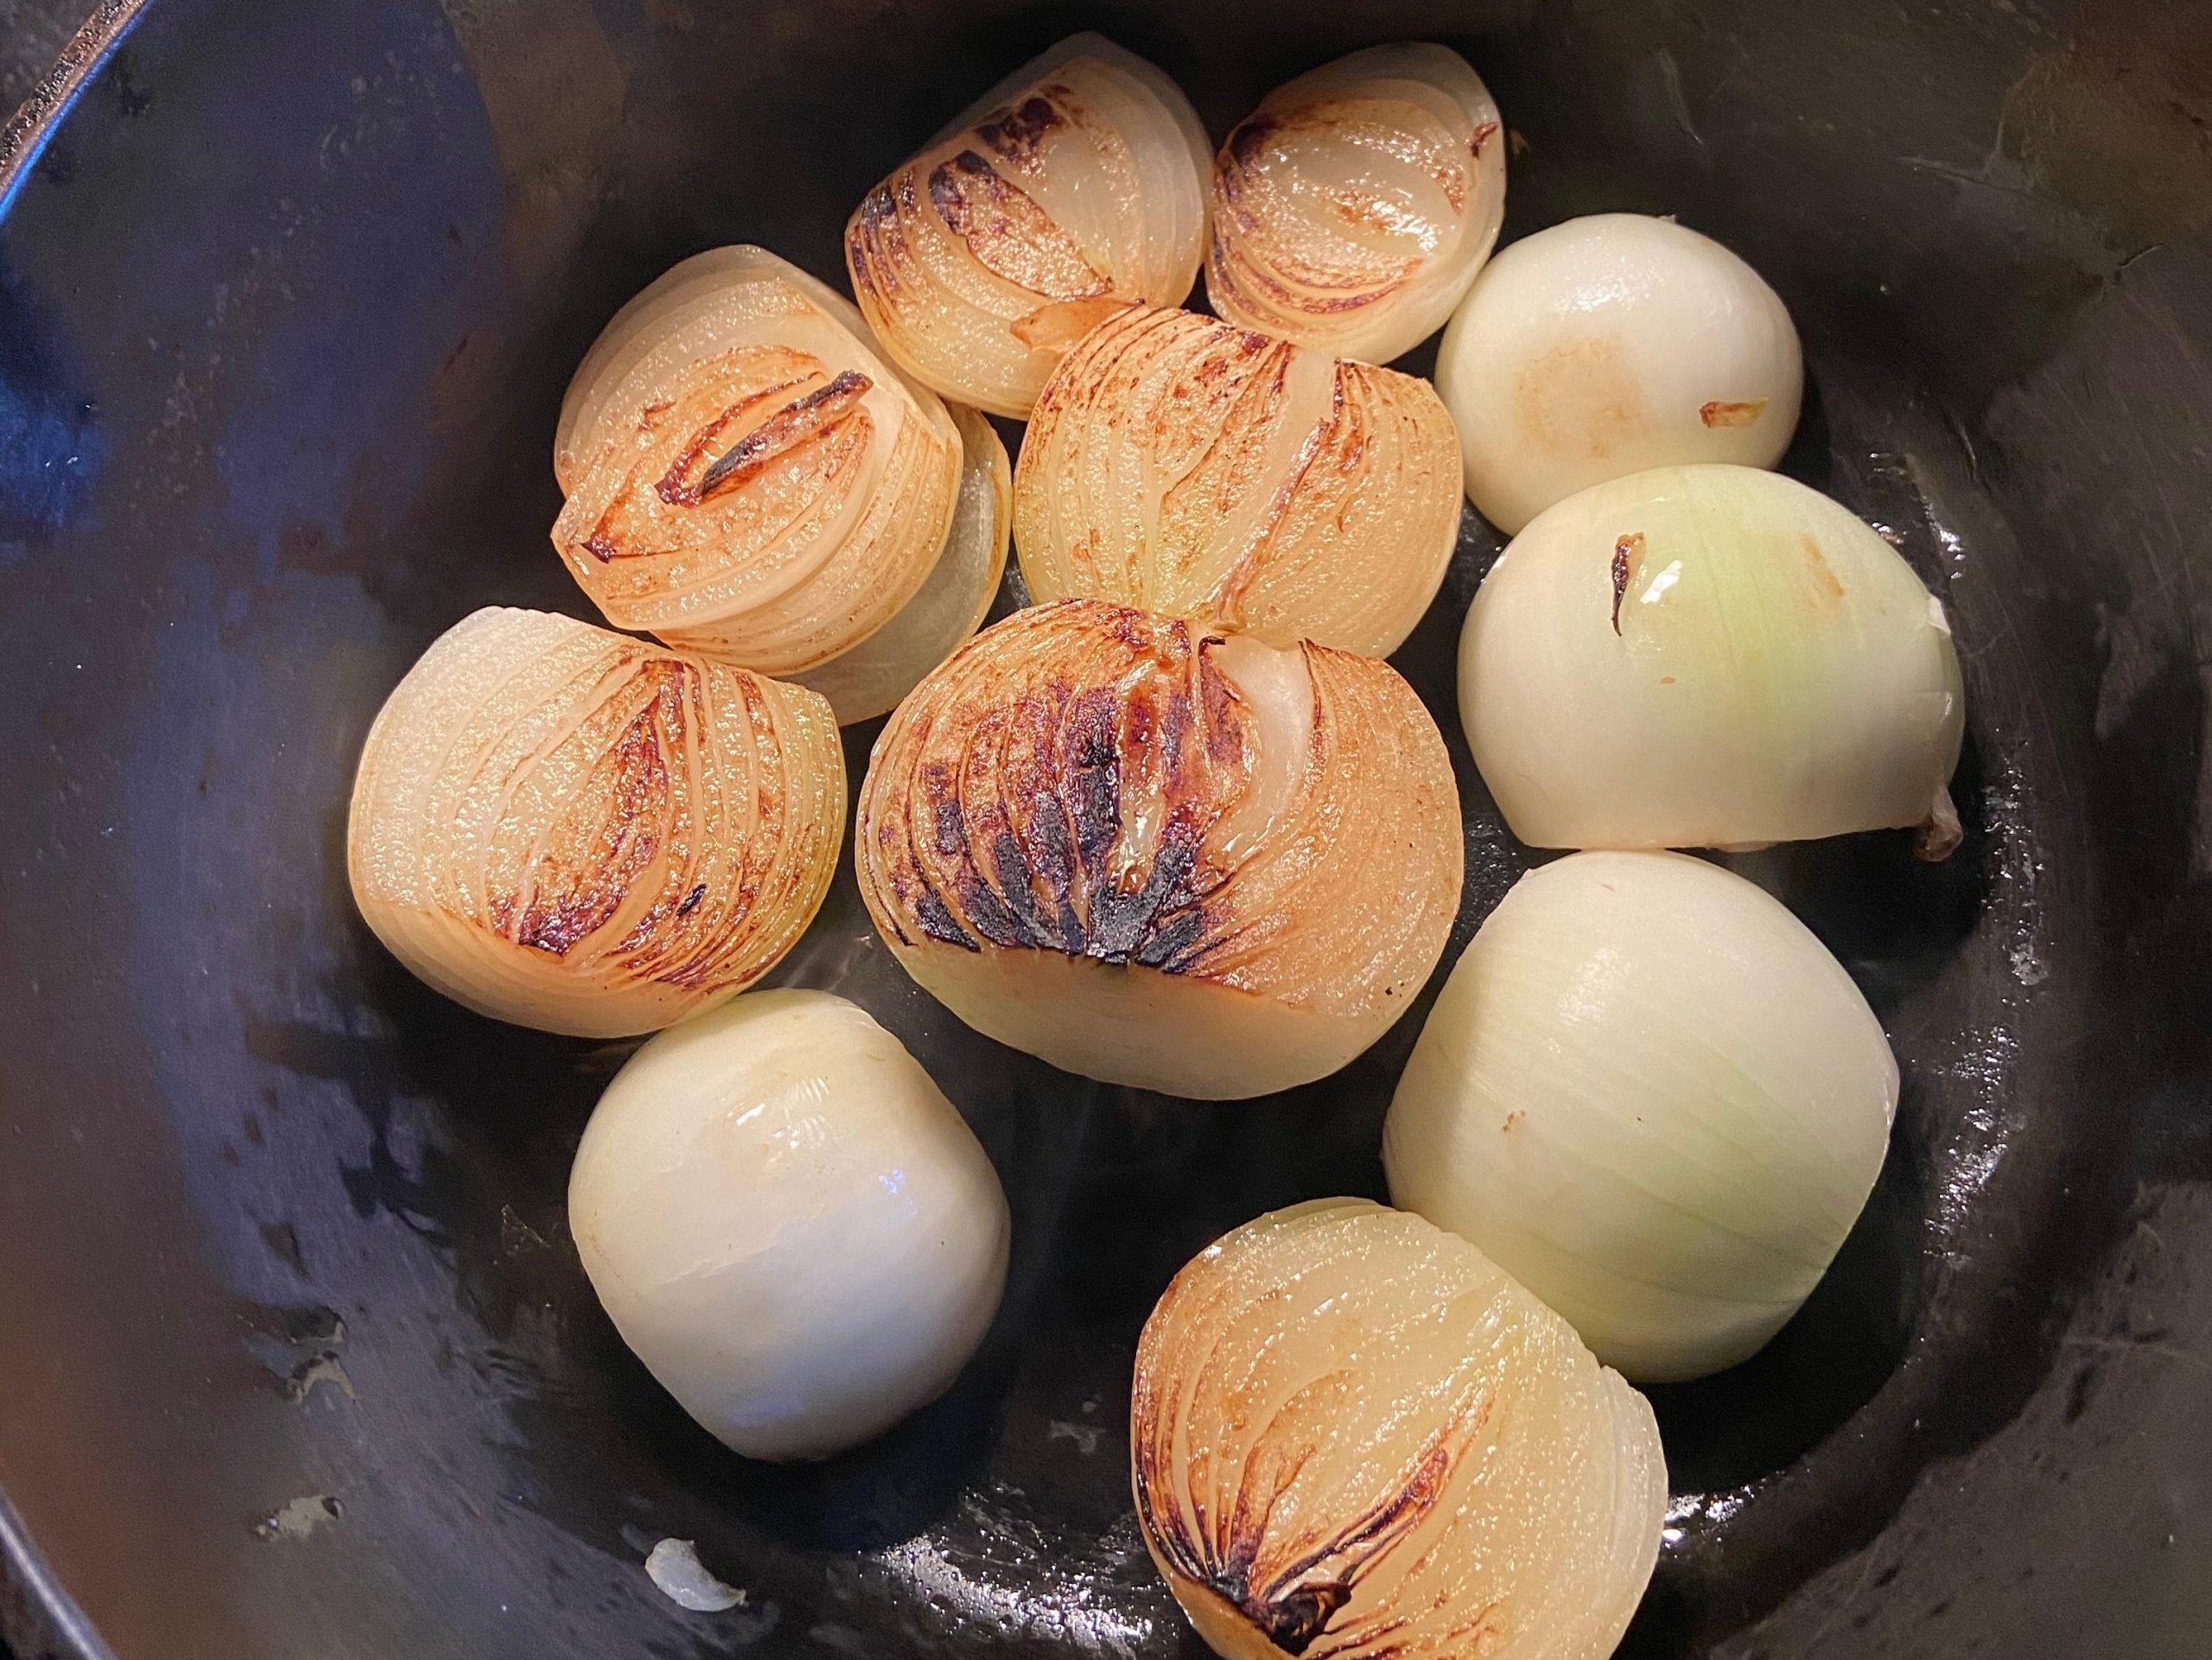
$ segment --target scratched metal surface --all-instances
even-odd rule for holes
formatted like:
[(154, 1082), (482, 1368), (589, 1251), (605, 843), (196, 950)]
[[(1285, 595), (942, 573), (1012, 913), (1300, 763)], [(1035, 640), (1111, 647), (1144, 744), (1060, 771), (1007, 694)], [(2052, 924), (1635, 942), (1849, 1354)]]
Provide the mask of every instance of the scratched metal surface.
[[(1380, 1186), (1376, 1128), (1421, 1008), (1341, 1078), (1274, 1101), (1201, 1108), (1071, 1080), (973, 1037), (907, 983), (874, 940), (847, 875), (780, 977), (855, 995), (913, 1047), (974, 1123), (1007, 1183), (1017, 1228), (1006, 1313), (954, 1393), (874, 1447), (809, 1471), (752, 1466), (720, 1451), (656, 1391), (593, 1306), (561, 1221), (574, 1137), (623, 1053), (495, 1027), (440, 1002), (377, 950), (345, 895), (341, 818), (353, 754), (382, 695), (436, 632), (486, 601), (582, 609), (543, 540), (557, 500), (544, 457), (567, 370), (620, 299), (684, 252), (753, 239), (834, 277), (842, 216), (875, 176), (996, 73), (1077, 22), (1105, 27), (1182, 79), (1217, 133), (1285, 73), (1373, 39), (1446, 38), (1480, 66), (1516, 130), (1509, 234), (1600, 207), (1675, 213), (1735, 244), (1777, 282), (1805, 330), (1815, 392), (1789, 467), (1882, 525), (1951, 608), (1971, 696), (1961, 854), (1929, 869), (1891, 836), (1782, 849), (1738, 862), (1806, 915), (1869, 991), (1904, 1065), (1894, 1152), (1865, 1219), (1804, 1315), (1745, 1368), (1657, 1396), (1677, 1499), (1657, 1580), (1624, 1651), (1639, 1657), (2196, 1656), (2212, 1624), (2212, 29), (2189, 0), (1799, 5), (1378, 0), (1368, 5), (628, 0), (154, 0), (59, 117), (16, 142), (0, 218), (0, 1625), (29, 1650), (140, 1660), (658, 1655), (1195, 1655), (1128, 1517), (1123, 1416), (1133, 1335), (1171, 1270), (1211, 1235), (1273, 1203)], [(1399, 659), (1452, 741), (1466, 808), (1471, 875), (1451, 957), (1530, 856), (1503, 834), (1459, 743), (1448, 677), (1457, 621), (1496, 544), (1471, 519), (1444, 595)], [(681, 1612), (639, 1571), (662, 1536), (685, 1537), (747, 1600), (721, 1617)]]

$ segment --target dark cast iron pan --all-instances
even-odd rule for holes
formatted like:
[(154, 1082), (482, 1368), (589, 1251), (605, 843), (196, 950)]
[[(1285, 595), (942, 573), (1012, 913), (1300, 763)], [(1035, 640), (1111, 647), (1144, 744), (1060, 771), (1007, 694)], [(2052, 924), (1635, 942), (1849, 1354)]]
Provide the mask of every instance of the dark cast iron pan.
[[(843, 217), (872, 181), (1001, 72), (1074, 27), (1102, 27), (1179, 78), (1217, 134), (1286, 75), (1362, 43), (1433, 37), (1467, 52), (1516, 130), (1508, 234), (1599, 208), (1675, 213), (1737, 246), (1779, 286), (1804, 332), (1814, 389), (1789, 468), (1885, 527), (1953, 614), (1971, 699), (1961, 854), (1925, 868), (1897, 834), (1789, 848), (1737, 862), (1795, 906), (1852, 969), (1887, 1025), (1906, 1078), (1897, 1138), (1873, 1202), (1821, 1292), (1769, 1351), (1731, 1375), (1656, 1393), (1677, 1501), (1656, 1580), (1624, 1650), (1637, 1657), (2193, 1657), (2212, 1652), (2212, 753), (2205, 741), (2212, 616), (2212, 13), (2190, 0), (1462, 0), (1051, 5), (966, 0), (160, 0), (109, 5), (0, 153), (0, 1624), (23, 1655), (194, 1660), (1197, 1655), (1130, 1520), (1123, 1417), (1134, 1334), (1173, 1269), (1218, 1230), (1302, 1196), (1381, 1192), (1377, 1126), (1424, 1003), (1346, 1074), (1279, 1099), (1205, 1108), (1089, 1084), (988, 1044), (912, 987), (875, 941), (847, 875), (778, 978), (849, 993), (901, 1036), (968, 1114), (1005, 1178), (1016, 1224), (1004, 1315), (953, 1393), (874, 1446), (815, 1469), (754, 1466), (723, 1452), (659, 1393), (596, 1308), (563, 1227), (563, 1181), (579, 1127), (627, 1047), (563, 1041), (475, 1020), (409, 979), (372, 940), (346, 896), (341, 829), (354, 755), (381, 697), (436, 633), (484, 602), (585, 609), (549, 548), (550, 430), (566, 375), (616, 305), (681, 255), (757, 240), (834, 279)], [(1456, 747), (1471, 856), (1455, 951), (1531, 855), (1505, 835), (1459, 744), (1448, 670), (1459, 615), (1497, 544), (1471, 518), (1444, 595), (1399, 658)], [(684, 1613), (639, 1568), (673, 1535), (748, 1595), (727, 1615)]]

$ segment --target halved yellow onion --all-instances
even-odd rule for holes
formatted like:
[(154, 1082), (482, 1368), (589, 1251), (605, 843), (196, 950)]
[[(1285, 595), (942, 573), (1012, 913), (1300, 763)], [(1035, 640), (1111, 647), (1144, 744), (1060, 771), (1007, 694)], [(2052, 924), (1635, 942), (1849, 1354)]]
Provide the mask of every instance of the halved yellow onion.
[(1461, 716), (1473, 757), (1516, 836), (1535, 846), (1589, 849), (1742, 848), (1889, 827), (1921, 827), (1923, 856), (1942, 858), (1957, 846), (1961, 827), (1947, 785), (1959, 759), (1965, 721), (1961, 673), (1943, 607), (1890, 544), (1840, 504), (1777, 473), (1719, 464), (1661, 467), (1593, 486), (1546, 508), (1500, 554), (1465, 619), (1459, 666)]
[(1192, 618), (1286, 646), (1301, 639), (1368, 655), (1386, 655), (1404, 639), (1434, 596), (1455, 544), (1461, 515), (1461, 466), (1457, 430), (1427, 381), (1292, 345), (1185, 311), (1141, 307), (1102, 324), (1066, 356), (1039, 398), (1015, 471), (1015, 540), (1024, 576), (1035, 598), (1092, 597)]
[(1605, 1660), (1629, 1623), (1655, 1564), (1666, 1506), (1665, 1465), (1650, 1405), (1616, 1373), (1601, 1368), (1568, 1325), (1465, 1241), (1414, 1216), (1352, 1199), (1326, 1199), (1260, 1217), (1211, 1246), (1179, 1271), (1146, 1324), (1138, 1349), (1131, 1412), (1132, 1480), (1140, 1526), (1154, 1561), (1199, 1634), (1225, 1660), (1457, 1660), (1473, 1654), (1520, 1660)]
[(1183, 93), (1158, 68), (1094, 33), (1071, 36), (1007, 77), (868, 194), (849, 220), (844, 246), (855, 296), (887, 352), (944, 396), (1003, 416), (1025, 417), (1059, 355), (1098, 321), (1130, 302), (1179, 303), (1190, 291), (1204, 248), (1207, 143), (1204, 130)]
[(568, 496), (552, 538), (579, 583), (616, 626), (653, 633), (672, 646), (775, 675), (814, 670), (865, 641), (898, 616), (932, 576), (952, 528), (962, 470), (962, 434), (943, 402), (880, 356), (853, 306), (807, 274), (761, 248), (743, 245), (714, 250), (679, 264), (620, 311), (586, 356), (565, 397), (556, 441), (556, 471)]
[(1098, 601), (1073, 601), (1028, 609), (983, 631), (914, 690), (880, 735), (860, 801), (855, 869), (869, 913), (907, 972), (974, 1028), (1073, 1072), (1188, 1097), (1224, 1099), (1263, 1094), (1328, 1074), (1363, 1050), (1393, 1022), (1437, 963), (1456, 908), (1464, 862), (1458, 798), (1440, 735), (1411, 690), (1385, 663), (1309, 645), (1284, 650)]
[(793, 673), (788, 678), (829, 698), (842, 724), (887, 713), (926, 674), (981, 626), (1001, 588), (1010, 541), (1013, 487), (1010, 464), (1002, 442), (986, 417), (963, 405), (950, 404), (963, 444), (962, 470), (951, 531), (926, 583), (891, 621), (856, 646), (819, 667)]
[(395, 688), (369, 732), (355, 783), (348, 826), (348, 872), (361, 914), (397, 958), (435, 989), (484, 1014), (545, 1030), (599, 1038), (646, 1033), (722, 1000), (764, 974), (800, 936), (826, 895), (842, 843), (845, 790), (841, 747), (832, 712), (817, 695), (553, 614), (487, 607), (443, 633)]
[(1497, 239), (1503, 212), (1506, 143), (1498, 109), (1478, 75), (1457, 53), (1438, 44), (1400, 43), (1358, 50), (1278, 87), (1230, 134), (1213, 163), (1207, 290), (1214, 311), (1229, 321), (1344, 357), (1380, 363), (1400, 356), (1441, 326), (1466, 292)]

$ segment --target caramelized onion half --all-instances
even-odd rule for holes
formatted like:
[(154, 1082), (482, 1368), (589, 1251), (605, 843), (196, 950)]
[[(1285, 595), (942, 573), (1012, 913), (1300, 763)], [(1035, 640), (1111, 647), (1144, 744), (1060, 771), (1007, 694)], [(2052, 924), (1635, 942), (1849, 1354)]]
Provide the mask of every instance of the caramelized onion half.
[(913, 978), (977, 1030), (1074, 1072), (1193, 1097), (1237, 1098), (1286, 1088), (1334, 1072), (1382, 1034), (1435, 965), (1457, 906), (1463, 859), (1458, 799), (1440, 735), (1410, 688), (1384, 663), (1310, 646), (1277, 651), (1249, 638), (1211, 635), (1181, 620), (1077, 600), (1027, 610), (985, 630), (915, 689), (880, 735), (861, 799), (855, 868), (870, 915)]
[(979, 628), (997, 595), (1004, 572), (1012, 524), (1012, 477), (1005, 447), (988, 421), (972, 409), (948, 404), (963, 443), (962, 470), (951, 532), (926, 583), (894, 618), (867, 639), (818, 668), (792, 674), (789, 678), (829, 698), (842, 724), (866, 720), (887, 712), (926, 674)]
[(1459, 54), (1440, 45), (1404, 43), (1368, 48), (1332, 62), (1281, 86), (1231, 131), (1214, 162), (1207, 289), (1214, 311), (1229, 321), (1343, 356), (1383, 363), (1403, 353), (1441, 326), (1469, 288), (1500, 232), (1505, 189), (1505, 137), (1498, 110), (1479, 78)]
[(489, 607), (442, 634), (395, 689), (371, 728), (356, 779), (348, 830), (349, 872), (356, 900), (370, 926), (405, 966), (442, 993), (492, 1017), (556, 1032), (603, 1038), (652, 1031), (723, 999), (766, 972), (799, 937), (827, 893), (841, 844), (845, 792), (841, 747), (830, 708), (815, 694), (552, 614)]
[(1363, 654), (1386, 655), (1402, 641), (1435, 595), (1456, 540), (1461, 514), (1459, 443), (1450, 416), (1427, 381), (1311, 351), (1179, 309), (1141, 308), (1110, 319), (1068, 354), (1039, 399), (1015, 472), (1015, 537), (1025, 579), (1038, 600), (1085, 595), (1185, 616), (1287, 646), (1302, 639)]
[(1178, 303), (1190, 292), (1204, 246), (1207, 138), (1185, 97), (1158, 68), (1093, 33), (1068, 38), (1001, 82), (921, 152), (880, 182), (855, 211), (846, 230), (846, 258), (859, 307), (891, 355), (944, 396), (1007, 417), (1025, 417), (1058, 357), (1098, 321), (1129, 302)]
[(1140, 1525), (1154, 1561), (1201, 1637), (1227, 1660), (1604, 1660), (1632, 1616), (1656, 1561), (1666, 1503), (1664, 1460), (1649, 1403), (1590, 1355), (1568, 1325), (1465, 1241), (1414, 1216), (1337, 1199), (1268, 1214), (1230, 1233), (1182, 1269), (1147, 1322), (1139, 1345), (1131, 1415), (1133, 1483)]
[(577, 581), (616, 626), (652, 632), (671, 645), (775, 675), (813, 669), (858, 645), (892, 621), (931, 577), (951, 531), (962, 467), (962, 436), (942, 401), (880, 358), (851, 304), (789, 263), (756, 247), (735, 245), (682, 262), (618, 312), (585, 359), (568, 390), (556, 439), (556, 471), (568, 496), (552, 538)]

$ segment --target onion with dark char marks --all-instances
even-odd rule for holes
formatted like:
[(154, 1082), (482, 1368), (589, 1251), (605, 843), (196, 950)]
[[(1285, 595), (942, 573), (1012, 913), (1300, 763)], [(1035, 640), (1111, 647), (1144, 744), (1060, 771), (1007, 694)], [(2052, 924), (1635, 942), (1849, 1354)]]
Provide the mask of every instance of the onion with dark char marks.
[(1433, 599), (1456, 543), (1462, 510), (1459, 445), (1451, 417), (1427, 381), (1298, 347), (1181, 310), (1139, 307), (1102, 324), (1062, 360), (1036, 405), (1015, 473), (1015, 537), (1024, 576), (1035, 598), (1092, 597), (1185, 616), (1286, 646), (1302, 639), (1363, 654), (1384, 656), (1400, 646)]
[(494, 607), (473, 614), (438, 639), (394, 690), (370, 730), (355, 781), (348, 830), (349, 872), (357, 902), (372, 930), (404, 965), (439, 991), (493, 1018), (578, 1036), (613, 1037), (652, 1031), (725, 999), (766, 972), (800, 936), (825, 896), (842, 843), (845, 791), (841, 747), (830, 708), (817, 694), (551, 614)]
[(859, 808), (855, 866), (866, 905), (895, 955), (918, 983), (984, 1034), (1086, 1076), (1199, 1098), (1253, 1097), (1327, 1075), (1363, 1051), (1395, 1020), (1438, 961), (1457, 905), (1463, 862), (1458, 797), (1440, 735), (1411, 690), (1385, 663), (1309, 645), (1283, 649), (1096, 601), (1069, 601), (1023, 612), (984, 631), (914, 690), (878, 738)]
[(1363, 49), (1298, 77), (1269, 94), (1228, 137), (1213, 162), (1207, 290), (1213, 309), (1225, 320), (1340, 356), (1382, 364), (1403, 354), (1442, 325), (1466, 292), (1496, 241), (1503, 220), (1507, 144), (1498, 110), (1481, 80), (1459, 54), (1439, 44), (1402, 43)]
[(1603, 1660), (1632, 1615), (1656, 1558), (1668, 1489), (1652, 1409), (1617, 1373), (1601, 1368), (1567, 1325), (1466, 1242), (1417, 1217), (1339, 1198), (1263, 1215), (1209, 1247), (1179, 1272), (1147, 1320), (1139, 1344), (1131, 1409), (1132, 1482), (1141, 1530), (1155, 1563), (1201, 1637), (1226, 1660)]
[(795, 266), (758, 247), (715, 249), (680, 263), (626, 305), (604, 329), (571, 381), (556, 438), (556, 472), (569, 497), (552, 536), (576, 581), (618, 626), (651, 631), (677, 648), (818, 685), (846, 722), (882, 713), (980, 623), (1001, 575), (1010, 524), (1003, 445), (980, 416), (949, 406), (881, 355), (853, 305)]
[(915, 156), (880, 181), (850, 215), (844, 243), (854, 295), (887, 353), (922, 381), (950, 398), (1002, 416), (1025, 417), (1058, 358), (1096, 323), (1131, 303), (1177, 304), (1191, 291), (1204, 247), (1208, 143), (1184, 94), (1154, 67), (1094, 33), (1067, 38), (1001, 82)]

